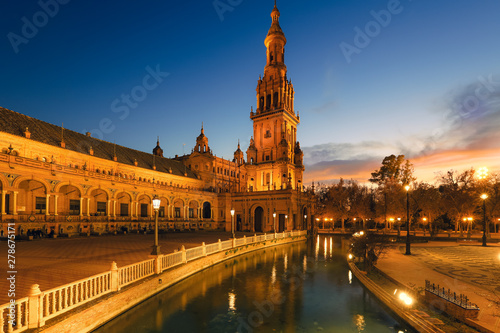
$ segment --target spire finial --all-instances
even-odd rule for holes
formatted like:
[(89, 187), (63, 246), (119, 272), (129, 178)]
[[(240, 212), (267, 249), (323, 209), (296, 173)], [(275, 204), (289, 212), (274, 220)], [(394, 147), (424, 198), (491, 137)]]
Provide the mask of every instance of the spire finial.
[(159, 147), (159, 136), (157, 136), (157, 144)]
[(201, 133), (204, 134), (204, 125), (202, 121)]

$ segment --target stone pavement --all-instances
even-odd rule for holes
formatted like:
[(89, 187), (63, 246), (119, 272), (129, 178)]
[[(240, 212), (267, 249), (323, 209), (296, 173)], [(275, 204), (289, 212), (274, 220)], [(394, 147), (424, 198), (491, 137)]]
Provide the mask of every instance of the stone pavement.
[[(40, 290), (44, 291), (110, 270), (113, 260), (120, 267), (148, 259), (154, 240), (154, 234), (130, 234), (126, 235), (107, 235), (91, 237), (46, 239), (30, 241), (16, 241), (16, 300), (27, 296), (31, 285), (40, 284)], [(168, 233), (159, 235), (159, 244), (161, 248), (161, 252), (167, 254), (179, 249), (183, 244), (186, 249), (199, 246), (204, 242), (209, 244), (230, 239), (232, 234), (226, 232), (199, 231), (188, 233)], [(0, 251), (2, 258), (0, 262), (0, 305), (7, 303), (10, 299), (7, 292), (9, 288), (7, 277), (7, 241), (0, 241)], [(248, 233), (237, 233), (237, 237), (254, 236)]]
[(387, 254), (377, 262), (377, 268), (397, 281), (409, 287), (425, 287), (425, 280), (460, 294), (465, 294), (472, 303), (476, 303), (480, 307), (479, 321), (481, 325), (494, 332), (500, 332), (500, 246), (490, 243), (488, 247), (481, 247), (480, 243), (462, 244), (454, 242), (430, 242), (428, 243), (412, 244), (410, 257), (405, 255), (405, 244), (389, 250)]

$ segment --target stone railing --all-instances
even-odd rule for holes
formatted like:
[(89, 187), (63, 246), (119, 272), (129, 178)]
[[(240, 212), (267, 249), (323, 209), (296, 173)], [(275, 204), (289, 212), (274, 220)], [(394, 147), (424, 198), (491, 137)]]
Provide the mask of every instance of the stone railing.
[(205, 256), (248, 244), (253, 244), (270, 240), (303, 236), (307, 235), (307, 231), (293, 231), (284, 233), (257, 235), (219, 242), (188, 249), (186, 250), (183, 245), (180, 251), (165, 255), (159, 255), (144, 261), (118, 268), (114, 261), (111, 266), (111, 270), (97, 275), (42, 292), (37, 284), (32, 286), (28, 297), (23, 298), (0, 306), (0, 333), (21, 332), (34, 328), (44, 327), (46, 321), (60, 315), (97, 298), (112, 292), (116, 292), (128, 285), (171, 268)]

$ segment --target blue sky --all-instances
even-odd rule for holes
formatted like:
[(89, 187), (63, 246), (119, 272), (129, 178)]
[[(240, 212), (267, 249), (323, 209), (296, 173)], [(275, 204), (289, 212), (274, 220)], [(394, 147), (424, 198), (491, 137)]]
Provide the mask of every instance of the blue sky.
[[(142, 151), (151, 151), (159, 134), (166, 157), (191, 151), (203, 121), (211, 149), (219, 156), (231, 159), (239, 138), (245, 151), (252, 133), (252, 124), (249, 118), (250, 107), (256, 105), (255, 90), (258, 78), (265, 66), (265, 48), (263, 42), (271, 23), (270, 13), (274, 3), (268, 0), (166, 1), (103, 3), (88, 1), (52, 0), (26, 3), (9, 1), (1, 14), (0, 106), (80, 132), (90, 131), (97, 137)], [(436, 2), (420, 0), (388, 1), (291, 1), (278, 1), (281, 26), (288, 40), (285, 59), (296, 93), (296, 107), (301, 117), (298, 136), (305, 153), (306, 181), (330, 181), (341, 177), (365, 180), (387, 154), (406, 154), (415, 163), (417, 176), (431, 181), (436, 171), (485, 166), (499, 171), (500, 47), (498, 41), (500, 2), (492, 0), (479, 1), (447, 0)], [(340, 45), (357, 45), (361, 47), (347, 59)], [(362, 46), (355, 37), (360, 30), (370, 38)], [(139, 100), (126, 103), (122, 97), (134, 93)], [(151, 71), (164, 73), (157, 79), (145, 79)], [(214, 3), (227, 9), (218, 13)], [(37, 31), (29, 30), (26, 23), (33, 24)]]

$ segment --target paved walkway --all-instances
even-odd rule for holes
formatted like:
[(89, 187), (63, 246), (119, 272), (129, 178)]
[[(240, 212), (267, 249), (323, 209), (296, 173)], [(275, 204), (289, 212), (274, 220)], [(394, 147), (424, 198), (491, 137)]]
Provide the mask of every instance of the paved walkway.
[[(154, 240), (154, 234), (130, 234), (125, 235), (73, 238), (63, 238), (16, 242), (16, 296), (17, 300), (27, 296), (31, 285), (39, 283), (41, 292), (47, 290), (110, 270), (113, 260), (120, 267), (148, 259)], [(162, 253), (172, 253), (183, 245), (186, 249), (199, 246), (204, 242), (208, 244), (226, 240), (231, 238), (231, 233), (201, 231), (189, 233), (176, 233), (160, 234), (159, 243)], [(7, 242), (3, 241), (0, 244), (0, 251), (2, 258), (0, 262), (0, 306), (10, 301), (8, 294), (9, 285), (7, 279)], [(237, 233), (237, 237), (254, 236), (248, 233)]]
[(450, 242), (431, 242), (422, 244), (413, 244), (411, 249), (412, 255), (408, 256), (404, 255), (405, 249), (404, 244), (390, 251), (378, 262), (376, 267), (399, 282), (408, 286), (425, 287), (425, 279), (458, 294), (462, 293), (469, 297), (470, 301), (477, 304), (481, 310), (478, 318), (481, 325), (495, 332), (500, 332), (500, 247), (496, 244), (483, 247), (477, 243), (465, 244)]

